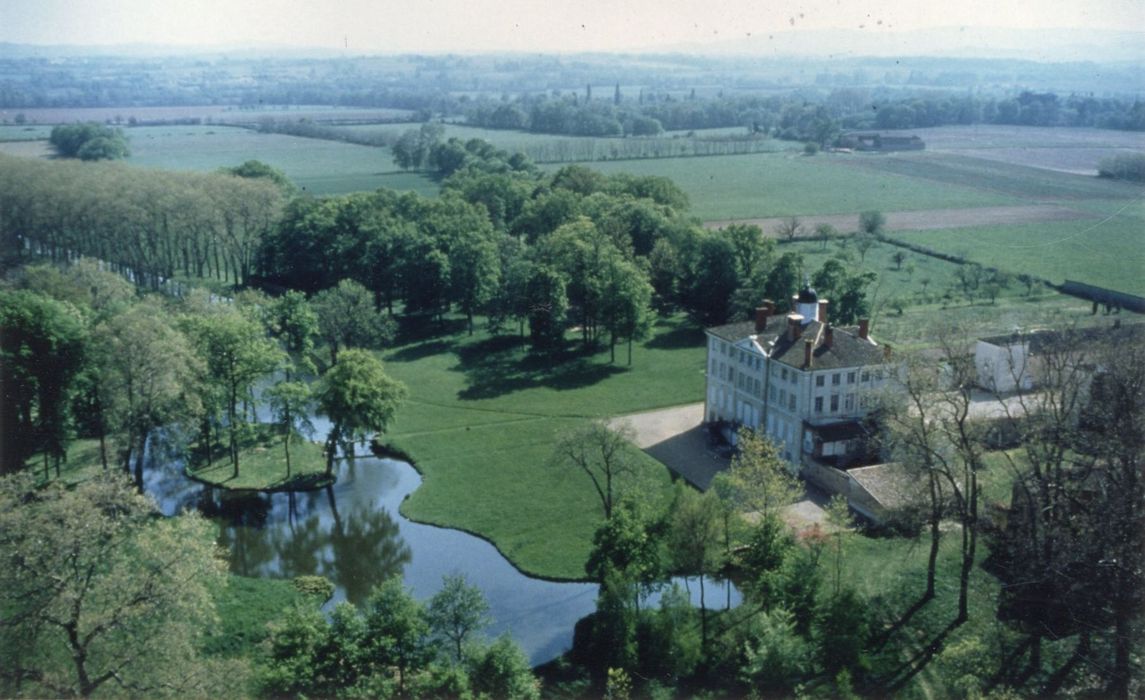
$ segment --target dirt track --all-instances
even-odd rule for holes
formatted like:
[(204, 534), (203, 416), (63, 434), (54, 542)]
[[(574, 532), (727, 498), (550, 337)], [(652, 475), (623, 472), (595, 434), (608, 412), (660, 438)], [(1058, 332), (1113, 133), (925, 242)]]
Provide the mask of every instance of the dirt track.
[[(1091, 214), (1056, 205), (1017, 205), (959, 209), (946, 209), (911, 211), (885, 212), (887, 230), (927, 230), (1053, 222), (1092, 218)], [(857, 230), (859, 213), (838, 215), (823, 215), (798, 217), (806, 231), (806, 235), (811, 234), (816, 226), (823, 223), (830, 224), (844, 234)], [(709, 221), (703, 225), (708, 228), (719, 228), (734, 223), (754, 224), (761, 227), (767, 237), (777, 237), (776, 228), (790, 217)]]

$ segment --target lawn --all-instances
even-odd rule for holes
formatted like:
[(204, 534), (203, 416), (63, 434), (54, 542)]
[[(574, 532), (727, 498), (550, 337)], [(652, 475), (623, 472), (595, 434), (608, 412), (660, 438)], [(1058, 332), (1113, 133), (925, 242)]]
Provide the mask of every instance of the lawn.
[(625, 172), (637, 175), (660, 175), (673, 179), (690, 197), (692, 214), (703, 220), (719, 220), (819, 214), (846, 214), (872, 209), (887, 211), (979, 207), (1022, 203), (1011, 195), (975, 187), (969, 180), (954, 184), (894, 172), (860, 171), (849, 165), (852, 161), (872, 159), (876, 157), (823, 154), (811, 157), (788, 153), (585, 163), (589, 167), (609, 174)]
[[(556, 360), (531, 356), (520, 339), (479, 334), (469, 338), (456, 326), (452, 335), (406, 343), (386, 354), (387, 371), (408, 385), (411, 398), (399, 412), (387, 439), (410, 456), (425, 477), (422, 485), (402, 506), (403, 515), (419, 521), (466, 530), (492, 540), (513, 564), (531, 575), (555, 578), (582, 578), (592, 535), (602, 518), (600, 503), (586, 476), (551, 465), (552, 448), (561, 434), (586, 420), (701, 400), (704, 389), (704, 337), (680, 318), (660, 323), (651, 339), (634, 347), (632, 366), (609, 363), (607, 350), (586, 356), (572, 350)], [(633, 448), (631, 456), (640, 463), (643, 489), (664, 490), (669, 485), (668, 469)]]

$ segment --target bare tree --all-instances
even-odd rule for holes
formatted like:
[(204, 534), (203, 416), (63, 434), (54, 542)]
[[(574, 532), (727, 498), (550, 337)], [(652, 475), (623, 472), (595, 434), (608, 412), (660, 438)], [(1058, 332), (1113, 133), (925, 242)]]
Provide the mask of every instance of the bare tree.
[(558, 467), (580, 471), (588, 476), (600, 499), (605, 519), (611, 518), (614, 506), (619, 497), (620, 481), (635, 472), (635, 464), (629, 455), (630, 441), (635, 437), (632, 428), (625, 424), (612, 429), (601, 421), (593, 421), (565, 435), (558, 443), (553, 452), (552, 462)]
[(786, 240), (791, 241), (803, 234), (804, 227), (798, 217), (793, 216), (784, 220), (777, 226), (776, 231), (779, 236)]

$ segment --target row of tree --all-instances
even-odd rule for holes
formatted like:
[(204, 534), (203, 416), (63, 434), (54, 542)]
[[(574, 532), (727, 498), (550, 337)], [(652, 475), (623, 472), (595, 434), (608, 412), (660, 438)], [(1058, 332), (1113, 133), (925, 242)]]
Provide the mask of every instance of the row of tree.
[(139, 285), (153, 288), (176, 275), (244, 283), (252, 271), (255, 253), (264, 237), (277, 225), (287, 195), (280, 184), (267, 176), (246, 177), (228, 172), (206, 174), (143, 170), (112, 164), (89, 164), (65, 161), (49, 161), (3, 156), (0, 160), (0, 239), (8, 256), (19, 256), (29, 245), (59, 262), (78, 255), (98, 258), (133, 276)]

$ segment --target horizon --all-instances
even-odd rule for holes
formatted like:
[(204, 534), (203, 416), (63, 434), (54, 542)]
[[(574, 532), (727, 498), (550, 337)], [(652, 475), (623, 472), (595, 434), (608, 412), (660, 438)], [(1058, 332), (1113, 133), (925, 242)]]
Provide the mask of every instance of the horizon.
[[(1021, 0), (1002, 8), (982, 0), (968, 0), (945, 8), (941, 15), (904, 0), (877, 0), (874, 4), (820, 0), (764, 8), (747, 0), (730, 0), (716, 6), (696, 0), (672, 0), (670, 13), (651, 0), (629, 0), (621, 4), (587, 0), (574, 7), (537, 7), (524, 0), (431, 0), (415, 5), (399, 0), (378, 4), (369, 0), (342, 0), (317, 6), (295, 0), (255, 0), (238, 5), (220, 0), (204, 0), (193, 7), (157, 3), (152, 0), (94, 0), (80, 4), (64, 0), (13, 0), (0, 9), (0, 42), (46, 48), (69, 46), (105, 50), (120, 47), (162, 47), (181, 52), (232, 50), (344, 51), (352, 54), (599, 53), (660, 53), (703, 49), (725, 53), (728, 46), (754, 45), (750, 52), (768, 51), (768, 43), (844, 31), (865, 42), (908, 43), (912, 34), (945, 33), (972, 43), (986, 41), (998, 32), (1044, 31), (1076, 34), (1145, 31), (1145, 4), (1130, 0), (1105, 0), (1084, 5), (1066, 0)], [(830, 53), (832, 46), (808, 46), (800, 52)]]

